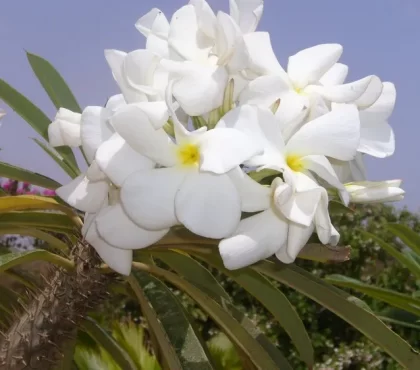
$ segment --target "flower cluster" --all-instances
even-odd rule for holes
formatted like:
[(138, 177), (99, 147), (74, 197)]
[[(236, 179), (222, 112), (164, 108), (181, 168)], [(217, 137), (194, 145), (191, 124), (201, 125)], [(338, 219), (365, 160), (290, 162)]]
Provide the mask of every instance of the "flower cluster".
[(14, 194), (15, 195), (33, 195), (52, 196), (56, 195), (54, 190), (50, 189), (43, 189), (35, 187), (28, 182), (24, 182), (20, 183), (15, 180), (7, 179), (1, 180), (0, 178), (0, 188), (4, 190), (5, 192)]
[[(80, 114), (61, 108), (49, 128), (50, 143), (54, 146), (81, 146), (89, 163), (87, 172), (57, 190), (57, 195), (74, 207), (86, 213), (84, 231), (85, 237), (109, 266), (124, 275), (130, 272), (133, 250), (150, 246), (164, 237), (173, 226), (182, 225), (199, 236), (220, 240), (219, 250), (227, 269), (237, 269), (273, 255), (286, 264), (293, 262), (314, 231), (322, 243), (336, 245), (340, 235), (331, 223), (328, 207), (332, 194), (344, 203), (395, 200), (402, 199), (403, 193), (398, 180), (379, 183), (365, 181), (364, 154), (382, 158), (394, 153), (394, 134), (387, 121), (394, 108), (396, 92), (393, 84), (372, 76), (345, 84), (348, 67), (338, 62), (343, 50), (339, 44), (322, 44), (301, 51), (290, 57), (285, 70), (276, 59), (268, 33), (256, 31), (263, 9), (263, 0), (230, 0), (230, 14), (219, 11), (216, 15), (205, 0), (192, 0), (177, 11), (169, 21), (159, 9), (153, 9), (136, 23), (136, 27), (146, 38), (146, 48), (127, 53), (115, 50), (105, 50), (105, 57), (122, 94), (109, 98), (105, 107), (89, 106)], [(249, 175), (269, 173), (272, 180), (270, 185), (260, 184)]]

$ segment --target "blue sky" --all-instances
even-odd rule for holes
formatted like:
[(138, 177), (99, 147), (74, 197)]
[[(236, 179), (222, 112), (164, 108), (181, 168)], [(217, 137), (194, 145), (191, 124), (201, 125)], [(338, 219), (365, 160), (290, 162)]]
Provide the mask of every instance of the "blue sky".
[[(420, 2), (416, 0), (360, 0), (344, 1), (322, 0), (266, 0), (264, 13), (259, 29), (270, 32), (274, 49), (281, 63), (285, 66), (288, 57), (301, 49), (321, 43), (336, 42), (345, 46), (342, 61), (350, 66), (349, 80), (357, 79), (374, 73), (384, 81), (393, 81), (396, 85), (398, 94), (397, 103), (391, 122), (396, 134), (397, 148), (394, 156), (386, 159), (373, 159), (368, 161), (368, 173), (371, 180), (403, 178), (407, 197), (400, 205), (406, 205), (413, 210), (420, 210), (420, 192), (418, 188), (420, 164), (420, 120), (417, 110), (420, 104)], [(0, 76), (26, 95), (51, 117), (55, 115), (55, 109), (32, 73), (25, 57), (25, 50), (42, 56), (50, 61), (61, 73), (69, 84), (82, 107), (89, 105), (103, 105), (108, 97), (118, 92), (103, 56), (103, 49), (112, 48), (128, 51), (144, 47), (143, 37), (134, 27), (135, 21), (153, 7), (158, 7), (170, 18), (172, 12), (187, 2), (180, 0), (159, 0), (153, 1), (131, 0), (112, 1), (96, 0), (44, 1), (12, 0), (3, 2), (0, 14)], [(61, 181), (66, 181), (66, 175), (29, 139), (36, 136), (32, 129), (0, 102), (0, 106), (8, 111), (0, 132), (0, 159), (47, 175)], [(228, 0), (208, 0), (213, 9), (228, 10)]]

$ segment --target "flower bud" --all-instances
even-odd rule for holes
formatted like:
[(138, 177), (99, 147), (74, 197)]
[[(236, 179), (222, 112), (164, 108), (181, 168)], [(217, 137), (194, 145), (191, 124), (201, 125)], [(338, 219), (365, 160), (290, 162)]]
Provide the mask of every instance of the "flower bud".
[(348, 192), (350, 196), (350, 201), (354, 203), (379, 203), (384, 202), (399, 201), (404, 198), (405, 191), (400, 187), (402, 180), (387, 180), (389, 181), (375, 182), (366, 181), (358, 182), (354, 182), (346, 184), (345, 183), (345, 187)]
[(81, 114), (73, 112), (64, 108), (60, 108), (53, 122), (49, 125), (48, 129), (49, 143), (54, 147), (61, 146), (65, 146), (76, 147), (81, 145), (80, 125), (81, 121)]

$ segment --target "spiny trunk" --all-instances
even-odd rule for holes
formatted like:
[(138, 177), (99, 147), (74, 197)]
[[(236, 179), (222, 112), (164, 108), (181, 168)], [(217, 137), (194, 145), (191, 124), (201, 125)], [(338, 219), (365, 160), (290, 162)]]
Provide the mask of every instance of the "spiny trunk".
[(112, 277), (101, 274), (96, 268), (100, 262), (94, 250), (89, 246), (80, 243), (73, 248), (72, 257), (75, 263), (75, 270), (67, 271), (62, 268), (53, 268), (46, 280), (45, 287), (34, 295), (27, 307), (23, 307), (22, 312), (18, 314), (8, 331), (0, 336), (0, 370), (17, 370), (33, 368), (43, 370), (56, 369), (63, 359), (64, 353), (75, 339), (78, 323), (86, 314), (89, 310), (97, 306), (107, 295), (107, 287)]

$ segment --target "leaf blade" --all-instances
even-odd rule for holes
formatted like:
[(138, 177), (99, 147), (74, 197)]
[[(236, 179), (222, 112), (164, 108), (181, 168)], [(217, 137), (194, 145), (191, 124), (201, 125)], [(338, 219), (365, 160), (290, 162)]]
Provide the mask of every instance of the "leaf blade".
[(87, 332), (91, 337), (111, 355), (113, 359), (122, 369), (133, 370), (138, 370), (131, 358), (127, 353), (115, 340), (115, 339), (96, 323), (96, 321), (89, 317), (86, 317), (80, 324), (83, 331)]
[[(165, 335), (159, 329), (157, 334), (154, 329), (162, 354), (165, 358), (169, 368), (176, 368), (178, 367), (187, 370), (210, 370), (214, 369), (209, 358), (208, 351), (203, 344), (184, 309), (172, 292), (158, 279), (146, 273), (139, 271), (134, 271), (132, 275), (140, 286), (141, 291), (132, 286), (141, 304), (145, 313), (149, 317), (152, 313), (147, 307), (143, 307), (148, 303), (155, 316), (148, 319), (149, 323), (153, 320), (153, 326), (160, 325)], [(174, 356), (174, 358), (168, 358), (168, 356)]]
[(271, 262), (265, 261), (253, 266), (255, 270), (298, 291), (322, 305), (349, 323), (354, 327), (380, 346), (402, 365), (410, 369), (420, 368), (420, 355), (406, 342), (383, 323), (372, 313), (347, 300), (344, 295), (337, 293), (335, 289), (329, 289), (328, 285), (324, 282), (320, 282), (318, 278), (295, 266), (278, 264)]

